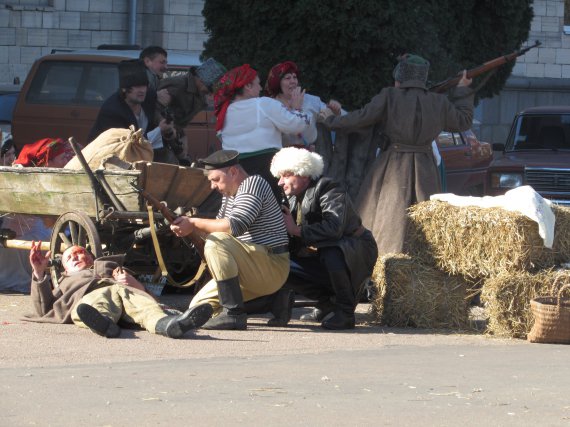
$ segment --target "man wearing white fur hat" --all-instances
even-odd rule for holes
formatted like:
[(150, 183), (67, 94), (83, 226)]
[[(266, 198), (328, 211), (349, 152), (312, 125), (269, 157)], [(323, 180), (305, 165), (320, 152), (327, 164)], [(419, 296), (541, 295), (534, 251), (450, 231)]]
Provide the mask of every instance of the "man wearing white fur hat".
[(320, 155), (294, 147), (281, 149), (272, 159), (271, 173), (279, 179), (279, 184), (289, 199), (290, 209), (284, 206), (283, 211), (285, 223), (290, 236), (291, 268), (286, 286), (307, 297), (318, 301), (315, 309), (309, 314), (302, 316), (301, 320), (321, 322), (322, 327), (328, 329), (352, 329), (355, 325), (354, 311), (364, 282), (371, 274), (377, 258), (377, 246), (370, 231), (364, 228), (349, 196), (343, 186), (330, 178), (321, 176), (323, 171), (323, 161)]

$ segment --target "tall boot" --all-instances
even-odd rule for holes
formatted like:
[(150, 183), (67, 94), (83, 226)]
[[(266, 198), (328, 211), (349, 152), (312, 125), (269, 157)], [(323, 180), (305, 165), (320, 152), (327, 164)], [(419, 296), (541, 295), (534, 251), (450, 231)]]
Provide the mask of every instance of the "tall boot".
[(179, 315), (165, 316), (158, 321), (155, 326), (155, 333), (172, 338), (180, 338), (189, 330), (198, 328), (207, 322), (211, 318), (213, 310), (211, 305), (207, 303), (204, 303), (188, 309), (183, 313)]
[(209, 320), (203, 327), (205, 329), (228, 330), (243, 330), (247, 329), (247, 315), (244, 310), (244, 304), (238, 276), (229, 279), (217, 281), (218, 295), (222, 308), (222, 312), (217, 316)]
[(328, 299), (323, 301), (319, 301), (316, 305), (314, 309), (310, 312), (301, 316), (300, 319), (301, 321), (310, 322), (322, 322), (328, 315), (334, 311), (335, 307), (331, 301)]
[(329, 274), (331, 280), (331, 284), (335, 295), (334, 299), (335, 305), (334, 315), (330, 318), (322, 322), (322, 327), (326, 329), (336, 330), (351, 329), (355, 328), (355, 318), (354, 311), (356, 306), (355, 297), (355, 293), (351, 283), (347, 270), (340, 270), (338, 271), (330, 271)]
[(281, 327), (285, 327), (290, 320), (294, 303), (294, 292), (291, 290), (282, 288), (274, 294), (259, 297), (244, 303), (245, 311), (248, 314), (264, 314), (270, 312), (275, 316), (267, 322), (267, 326)]
[(77, 306), (77, 314), (81, 321), (91, 330), (97, 334), (109, 338), (115, 338), (119, 336), (121, 331), (117, 324), (116, 324), (106, 316), (102, 315), (98, 310), (90, 305), (82, 303)]

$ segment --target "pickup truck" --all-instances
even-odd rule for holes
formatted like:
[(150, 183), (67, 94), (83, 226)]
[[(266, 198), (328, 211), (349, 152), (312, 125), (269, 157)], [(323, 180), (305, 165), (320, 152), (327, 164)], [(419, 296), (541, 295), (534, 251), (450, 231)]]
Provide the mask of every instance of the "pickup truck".
[(529, 185), (542, 196), (560, 205), (570, 205), (570, 106), (544, 106), (525, 109), (515, 116), (507, 141), (503, 144), (493, 144), (493, 149), (503, 153), (496, 155), (488, 170), (484, 194), (492, 196), (501, 195), (513, 188), (524, 185)]
[[(22, 87), (13, 112), (12, 129), (15, 144), (18, 151), (24, 145), (46, 137), (59, 137), (66, 139), (72, 136), (82, 145), (87, 145), (87, 136), (97, 116), (100, 107), (105, 100), (119, 88), (118, 64), (121, 60), (138, 58), (140, 50), (89, 50), (49, 54), (41, 57), (33, 64)], [(220, 143), (212, 130), (215, 117), (211, 108), (199, 113), (185, 129), (189, 143), (189, 153), (192, 158), (204, 157), (220, 148)], [(191, 67), (201, 64), (198, 55), (190, 54), (172, 53), (168, 55), (169, 67), (168, 73), (174, 74), (187, 71)]]

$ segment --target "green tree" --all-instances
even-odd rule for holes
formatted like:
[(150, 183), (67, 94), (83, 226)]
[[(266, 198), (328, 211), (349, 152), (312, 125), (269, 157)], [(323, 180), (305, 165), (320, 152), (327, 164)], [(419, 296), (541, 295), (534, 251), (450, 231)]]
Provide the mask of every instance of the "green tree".
[[(272, 65), (287, 60), (293, 60), (300, 67), (301, 83), (306, 90), (326, 100), (332, 97), (339, 100), (349, 109), (360, 107), (384, 87), (393, 84), (392, 71), (400, 54), (407, 52), (419, 53), (431, 62), (430, 81), (440, 81), (460, 71), (517, 49), (528, 39), (530, 24), (533, 14), (530, 0), (425, 0), (320, 0), (206, 0), (203, 11), (206, 31), (211, 35), (205, 45), (204, 57), (213, 56), (230, 68), (247, 62), (258, 70), (263, 81)], [(488, 81), (477, 96), (487, 97), (500, 92), (514, 65), (502, 66)]]

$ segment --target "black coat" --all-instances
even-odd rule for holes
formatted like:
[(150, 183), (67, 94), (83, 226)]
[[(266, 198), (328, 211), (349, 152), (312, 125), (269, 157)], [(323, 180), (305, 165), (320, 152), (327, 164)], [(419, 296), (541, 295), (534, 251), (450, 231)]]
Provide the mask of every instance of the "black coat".
[[(132, 110), (121, 96), (120, 90), (115, 93), (105, 100), (99, 111), (97, 118), (89, 133), (87, 141), (91, 142), (99, 136), (103, 132), (112, 128), (121, 128), (128, 129), (131, 124), (137, 129), (139, 128), (136, 118)], [(155, 128), (157, 124), (154, 119), (154, 115), (156, 102), (156, 95), (147, 90), (147, 95), (142, 105), (143, 110), (147, 117), (149, 122), (148, 128), (144, 130), (144, 135)]]
[[(363, 280), (371, 275), (377, 259), (377, 245), (369, 230), (362, 230), (361, 220), (354, 208), (351, 200), (345, 189), (338, 183), (327, 177), (322, 177), (311, 183), (304, 193), (301, 204), (301, 237), (292, 242), (292, 246), (312, 246), (318, 248), (335, 246), (340, 248), (344, 255), (350, 274), (352, 285), (356, 288), (361, 284)], [(297, 217), (296, 201), (294, 197), (290, 200), (293, 218)]]

